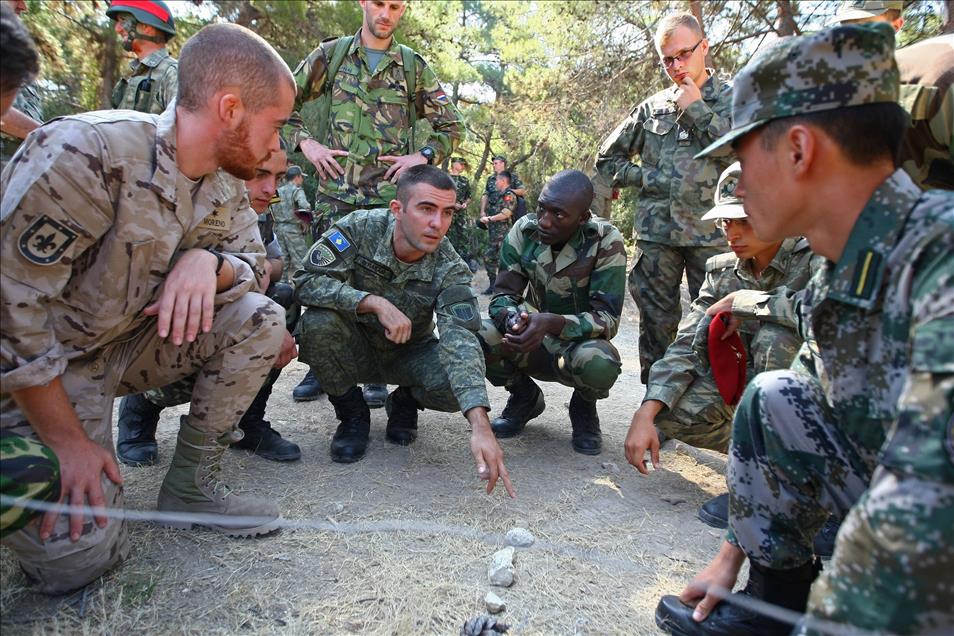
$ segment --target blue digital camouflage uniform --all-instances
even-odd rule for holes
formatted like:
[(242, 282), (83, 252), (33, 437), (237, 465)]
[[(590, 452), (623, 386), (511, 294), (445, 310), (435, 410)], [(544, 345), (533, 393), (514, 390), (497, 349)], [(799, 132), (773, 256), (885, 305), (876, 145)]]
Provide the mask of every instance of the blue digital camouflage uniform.
[[(620, 354), (610, 342), (618, 330), (625, 291), (625, 248), (622, 236), (610, 222), (591, 217), (556, 254), (537, 237), (537, 215), (529, 214), (518, 221), (508, 234), (501, 250), (501, 269), (495, 294), (489, 306), (490, 320), (484, 320), (480, 334), (487, 360), (487, 377), (495, 386), (505, 386), (520, 371), (542, 381), (554, 381), (575, 388), (587, 402), (606, 398), (621, 369)], [(540, 350), (523, 354), (507, 353), (501, 346), (508, 310), (539, 311), (563, 315), (567, 323), (558, 337), (546, 336)]]
[[(597, 171), (614, 187), (635, 187), (639, 192), (634, 228), (638, 246), (629, 278), (629, 289), (640, 311), (639, 351), (642, 383), (646, 384), (652, 364), (662, 356), (676, 334), (680, 316), (680, 285), (685, 271), (691, 300), (696, 297), (705, 275), (705, 264), (708, 259), (727, 250), (723, 234), (701, 218), (711, 206), (720, 173), (734, 161), (731, 150), (725, 149), (715, 157), (695, 160), (695, 155), (729, 129), (732, 90), (730, 83), (710, 70), (710, 78), (701, 88), (702, 98), (681, 112), (677, 106), (678, 87), (672, 86), (652, 96), (636, 107), (633, 111), (602, 144), (596, 164)], [(640, 163), (632, 163), (637, 155)]]
[[(484, 262), (490, 285), (493, 286), (497, 275), (501, 247), (512, 226), (512, 217), (503, 220), (487, 222), (488, 242), (484, 257)], [(498, 191), (498, 195), (491, 204), (489, 201), (484, 211), (487, 217), (493, 216), (507, 209), (512, 213), (516, 210), (517, 197), (510, 188), (502, 192)]]
[[(694, 446), (725, 452), (728, 446), (734, 409), (723, 401), (711, 373), (706, 352), (694, 349), (697, 331), (708, 327), (710, 320), (705, 312), (710, 306), (730, 293), (740, 290), (770, 290), (780, 287), (792, 290), (802, 289), (810, 279), (812, 253), (805, 239), (786, 239), (759, 278), (753, 275), (750, 260), (741, 260), (732, 252), (709, 258), (706, 279), (686, 316), (680, 324), (677, 336), (666, 352), (651, 368), (644, 401), (658, 400), (667, 406), (655, 418), (656, 427), (669, 436)], [(747, 321), (740, 326), (739, 332), (747, 353), (746, 377), (750, 382), (759, 372), (789, 367), (801, 343), (794, 324), (786, 314), (781, 316), (759, 315), (758, 321)]]
[[(403, 263), (395, 256), (392, 244), (396, 220), (388, 209), (356, 211), (337, 222), (312, 247), (295, 281), (298, 298), (305, 309), (299, 325), (300, 360), (310, 365), (325, 391), (332, 396), (340, 396), (363, 381), (408, 386), (419, 406), (446, 412), (465, 412), (475, 407), (489, 408), (484, 379), (484, 359), (476, 334), (480, 327), (479, 308), (471, 286), (471, 273), (445, 237), (437, 251), (412, 264)], [(384, 298), (405, 314), (412, 324), (410, 341), (399, 345), (388, 340), (375, 314), (356, 314), (359, 303), (370, 293)], [(435, 317), (440, 339), (434, 335)]]

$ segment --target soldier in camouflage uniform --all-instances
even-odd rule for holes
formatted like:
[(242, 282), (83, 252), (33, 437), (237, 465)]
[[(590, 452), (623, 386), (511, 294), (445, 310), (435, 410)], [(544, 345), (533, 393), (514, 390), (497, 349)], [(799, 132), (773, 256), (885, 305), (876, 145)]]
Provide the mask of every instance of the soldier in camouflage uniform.
[[(896, 57), (901, 77), (900, 102), (912, 118), (912, 125), (906, 134), (901, 149), (901, 165), (918, 185), (925, 189), (934, 188), (954, 190), (954, 153), (951, 148), (954, 137), (954, 69), (954, 35), (948, 34), (921, 41), (913, 45), (897, 50)], [(902, 15), (904, 2), (900, 0), (846, 0), (832, 20), (832, 24), (883, 22), (891, 24), (895, 31), (900, 31), (904, 23)]]
[(451, 170), (449, 175), (455, 185), (456, 199), (456, 212), (447, 236), (458, 253), (471, 269), (472, 273), (476, 271), (472, 248), (472, 241), (473, 225), (471, 217), (466, 213), (472, 198), (472, 188), (469, 180), (463, 173), (467, 163), (463, 158), (455, 157), (452, 161)]
[(286, 175), (287, 182), (279, 188), (278, 193), (281, 202), (271, 208), (275, 223), (274, 230), (280, 244), (284, 263), (283, 276), (290, 281), (300, 266), (309, 248), (304, 222), (299, 214), (310, 215), (311, 209), (303, 188), (304, 177), (300, 167), (293, 165), (288, 168)]
[[(677, 14), (663, 19), (656, 29), (656, 44), (664, 69), (675, 85), (658, 93), (638, 105), (602, 144), (596, 164), (598, 172), (615, 187), (633, 187), (640, 190), (634, 224), (637, 248), (629, 279), (629, 289), (639, 309), (639, 352), (641, 380), (646, 385), (651, 366), (662, 357), (675, 336), (681, 315), (680, 286), (685, 270), (690, 300), (695, 299), (705, 276), (706, 260), (726, 250), (724, 234), (700, 218), (711, 206), (719, 175), (734, 160), (728, 147), (713, 157), (697, 160), (694, 155), (726, 131), (730, 126), (731, 84), (704, 65), (709, 46), (692, 14)], [(639, 157), (639, 164), (632, 162), (634, 155)]]
[(488, 277), (488, 287), (483, 291), (483, 295), (489, 295), (494, 293), (501, 247), (512, 225), (511, 218), (516, 208), (517, 202), (517, 195), (510, 187), (512, 179), (510, 172), (504, 171), (495, 176), (497, 195), (489, 205), (479, 220), (486, 227), (488, 234), (488, 242), (484, 257), (484, 261)]
[[(114, 396), (164, 385), (199, 371), (189, 414), (183, 417), (175, 454), (159, 493), (158, 510), (212, 513), (221, 515), (213, 529), (241, 537), (272, 531), (281, 519), (275, 502), (240, 496), (219, 481), (219, 459), (238, 419), (268, 375), (282, 345), (284, 311), (272, 301), (252, 291), (263, 272), (264, 248), (242, 182), (215, 167), (226, 159), (236, 177), (254, 177), (256, 161), (279, 149), (278, 129), (292, 110), (294, 77), (274, 49), (252, 32), (236, 25), (218, 24), (205, 27), (183, 47), (181, 63), (188, 79), (180, 87), (178, 106), (158, 116), (125, 111), (105, 111), (60, 118), (31, 135), (3, 174), (0, 245), (5, 260), (0, 276), (0, 428), (46, 443), (60, 460), (62, 489), (74, 504), (123, 508), (122, 480), (114, 457), (110, 421)], [(28, 526), (4, 540), (43, 593), (63, 593), (90, 583), (129, 554), (127, 527), (122, 518), (46, 515), (39, 527)], [(227, 86), (234, 87), (234, 122), (209, 105), (213, 95)], [(251, 90), (247, 77), (269, 77), (268, 90)], [(210, 166), (208, 173), (183, 172), (185, 165)], [(250, 55), (256, 63), (239, 66), (234, 60)], [(248, 131), (237, 140), (224, 133), (234, 129)]]
[(480, 203), (480, 216), (485, 216), (488, 208), (497, 205), (496, 199), (499, 198), (500, 192), (497, 188), (496, 181), (496, 176), (505, 171), (510, 174), (510, 188), (518, 197), (522, 197), (526, 195), (526, 189), (519, 177), (515, 171), (508, 170), (507, 165), (507, 159), (502, 155), (495, 155), (492, 159), (493, 173), (486, 178), (484, 193)]
[[(752, 290), (755, 294), (781, 287), (791, 290), (803, 289), (810, 278), (812, 253), (805, 238), (791, 238), (775, 241), (762, 241), (754, 234), (735, 190), (741, 171), (739, 164), (734, 162), (721, 176), (716, 195), (716, 206), (703, 216), (703, 220), (712, 220), (725, 234), (732, 252), (709, 258), (706, 279), (665, 356), (653, 365), (642, 404), (634, 415), (625, 443), (626, 459), (641, 472), (648, 475), (644, 455), (650, 449), (653, 464), (658, 466), (659, 436), (656, 431), (697, 447), (712, 449), (723, 453), (727, 451), (734, 409), (722, 399), (711, 370), (707, 352), (694, 348), (697, 332), (707, 332), (711, 319), (705, 310), (730, 293), (741, 290)], [(795, 324), (786, 320), (787, 316), (760, 315), (758, 320), (745, 323), (739, 330), (747, 356), (746, 378), (750, 380), (763, 371), (788, 368), (801, 344)], [(744, 302), (744, 295), (736, 295), (738, 303)]]
[(511, 395), (504, 410), (492, 425), (495, 435), (502, 438), (519, 435), (529, 421), (544, 410), (544, 394), (531, 378), (574, 387), (569, 407), (573, 450), (590, 456), (601, 452), (601, 436), (596, 401), (607, 397), (622, 368), (619, 353), (610, 342), (618, 330), (625, 290), (626, 249), (620, 232), (608, 222), (592, 217), (589, 210), (593, 197), (593, 185), (583, 172), (570, 170), (556, 174), (541, 190), (537, 213), (524, 216), (509, 232), (500, 252), (501, 269), (495, 294), (489, 306), (490, 320), (484, 320), (480, 333), (487, 364), (487, 378), (496, 386), (506, 386)]
[[(309, 364), (326, 390), (340, 422), (332, 440), (331, 455), (334, 462), (355, 462), (362, 458), (369, 442), (370, 412), (357, 383), (372, 381), (399, 385), (387, 398), (387, 440), (404, 446), (416, 441), (418, 411), (426, 408), (447, 412), (461, 411), (472, 425), (471, 445), (481, 478), (489, 479), (488, 493), (500, 477), (513, 495), (501, 452), (489, 426), (484, 360), (476, 334), (480, 327), (479, 308), (470, 284), (472, 275), (445, 237), (455, 209), (454, 185), (447, 175), (434, 167), (414, 166), (399, 180), (398, 197), (387, 209), (354, 212), (336, 223), (312, 248), (295, 282), (304, 311), (300, 325), (301, 360)], [(440, 338), (433, 336), (435, 315)]]
[[(414, 165), (439, 163), (451, 154), (463, 139), (464, 127), (460, 114), (441, 87), (436, 76), (421, 56), (393, 40), (393, 34), (406, 8), (404, 0), (392, 0), (386, 3), (359, 0), (363, 14), (363, 25), (354, 36), (324, 41), (302, 61), (295, 70), (298, 91), (289, 140), (293, 149), (299, 149), (315, 165), (319, 181), (316, 195), (314, 237), (351, 211), (387, 207), (396, 194), (395, 182), (405, 170)], [(365, 386), (366, 398), (373, 407), (381, 407), (387, 395), (386, 386)], [(421, 146), (413, 133), (412, 118), (429, 121), (431, 133)], [(347, 47), (337, 72), (331, 78), (327, 72), (339, 45)], [(314, 399), (321, 389), (312, 382), (308, 391), (300, 391), (296, 399)], [(324, 100), (330, 100), (327, 110), (322, 110)]]
[[(894, 56), (894, 33), (887, 24), (843, 26), (780, 42), (752, 59), (736, 78), (732, 130), (715, 144), (733, 144), (744, 167), (738, 190), (757, 234), (767, 239), (803, 233), (824, 262), (803, 291), (766, 293), (748, 310), (735, 310), (732, 294), (709, 309), (711, 314), (730, 309), (743, 318), (764, 313), (790, 316), (805, 341), (790, 370), (762, 373), (748, 386), (735, 416), (729, 456), (730, 530), (717, 556), (679, 597), (664, 597), (656, 611), (657, 625), (676, 634), (788, 634), (791, 628), (730, 603), (719, 603), (710, 582), (731, 590), (746, 556), (752, 566), (744, 594), (798, 611), (808, 608), (797, 634), (831, 633), (812, 621), (821, 618), (871, 631), (904, 634), (937, 634), (954, 632), (954, 589), (949, 583), (954, 554), (954, 300), (954, 193), (938, 190), (922, 192), (893, 159), (907, 126), (908, 116), (898, 104), (899, 75)], [(813, 585), (818, 568), (812, 561), (811, 538), (829, 514), (847, 515), (839, 532), (832, 562)]]
[(178, 64), (166, 47), (167, 41), (176, 35), (175, 24), (168, 6), (160, 0), (113, 0), (105, 13), (115, 22), (116, 33), (121, 37), (124, 50), (134, 53), (137, 58), (130, 62), (131, 75), (119, 80), (113, 90), (111, 105), (115, 108), (134, 110), (145, 113), (160, 114), (175, 100), (178, 89)]
[[(4, 46), (10, 48), (4, 52), (5, 70), (3, 80), (4, 85), (11, 83), (10, 90), (14, 91), (13, 103), (5, 108), (0, 133), (0, 170), (4, 168), (19, 147), (22, 140), (32, 131), (42, 125), (43, 117), (41, 101), (34, 79), (39, 71), (39, 61), (31, 38), (17, 17), (28, 9), (24, 0), (3, 0), (8, 16), (4, 16), (8, 39), (4, 41)], [(30, 61), (24, 58), (31, 53)], [(28, 64), (29, 68), (21, 65)]]

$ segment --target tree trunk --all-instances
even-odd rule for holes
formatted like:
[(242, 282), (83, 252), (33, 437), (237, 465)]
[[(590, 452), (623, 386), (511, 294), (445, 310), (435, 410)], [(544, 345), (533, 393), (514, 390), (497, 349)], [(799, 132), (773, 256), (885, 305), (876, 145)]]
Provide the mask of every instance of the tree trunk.
[(797, 35), (801, 35), (794, 17), (794, 11), (792, 5), (791, 0), (776, 0), (777, 11), (778, 15), (775, 25), (775, 30), (780, 37)]
[(119, 58), (117, 54), (117, 36), (113, 28), (104, 28), (99, 38), (100, 55), (102, 78), (100, 89), (100, 106), (104, 109), (112, 109), (112, 93), (115, 85), (119, 78)]
[[(702, 4), (701, 0), (690, 0), (689, 5), (690, 11), (699, 23), (703, 37), (706, 37), (706, 28), (702, 10)], [(711, 49), (711, 46), (710, 49), (706, 56), (705, 63), (707, 67), (713, 67), (714, 65)]]
[(477, 169), (477, 170), (474, 176), (474, 183), (479, 186), (480, 180), (487, 163), (487, 160), (491, 152), (491, 144), (493, 136), (493, 132), (495, 127), (495, 122), (492, 122), (485, 139), (485, 143)]
[(941, 29), (941, 33), (946, 34), (954, 33), (954, 0), (946, 0), (944, 4), (946, 9), (946, 19)]

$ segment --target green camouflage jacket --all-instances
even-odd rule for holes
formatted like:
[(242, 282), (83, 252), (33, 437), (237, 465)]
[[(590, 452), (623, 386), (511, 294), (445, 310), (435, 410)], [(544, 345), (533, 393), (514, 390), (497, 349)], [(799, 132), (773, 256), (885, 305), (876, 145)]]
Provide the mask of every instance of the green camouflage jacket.
[[(487, 177), (485, 185), (485, 194), (487, 198), (487, 205), (486, 210), (490, 210), (492, 205), (496, 205), (500, 193), (496, 186), (496, 175), (492, 174)], [(510, 190), (526, 188), (515, 172), (511, 172), (511, 179)], [(488, 215), (492, 213), (488, 212)]]
[(452, 180), (454, 181), (456, 194), (456, 203), (461, 204), (471, 199), (472, 197), (472, 190), (469, 179), (463, 175), (449, 175)]
[(275, 222), (279, 224), (290, 224), (299, 225), (300, 221), (296, 214), (297, 211), (303, 210), (311, 214), (311, 209), (304, 191), (301, 187), (292, 182), (288, 182), (278, 189), (278, 194), (281, 199), (280, 204), (270, 206)]
[[(43, 123), (42, 101), (34, 82), (20, 88), (11, 106), (38, 122)], [(0, 159), (8, 162), (23, 141), (5, 134), (0, 134)]]
[[(463, 413), (476, 406), (489, 407), (484, 381), (485, 373), (484, 357), (476, 334), (480, 327), (480, 316), (476, 297), (470, 286), (472, 274), (445, 237), (437, 251), (412, 264), (399, 262), (393, 250), (394, 218), (389, 209), (357, 210), (339, 220), (313, 245), (295, 279), (298, 297), (303, 306), (333, 309), (353, 317), (375, 348), (383, 349), (424, 344), (434, 340), (434, 317), (439, 333), (439, 355)], [(409, 343), (397, 345), (387, 340), (383, 329), (374, 314), (357, 314), (358, 305), (369, 293), (385, 298), (406, 315), (413, 325)]]
[(489, 314), (500, 332), (504, 334), (507, 310), (520, 308), (525, 302), (538, 311), (563, 315), (567, 322), (558, 337), (563, 340), (612, 339), (617, 332), (623, 305), (626, 281), (626, 254), (622, 235), (611, 223), (593, 217), (578, 230), (556, 255), (548, 245), (542, 244), (536, 234), (537, 218), (535, 214), (527, 214), (512, 227), (501, 247), (496, 293), (490, 304)]
[[(602, 144), (596, 163), (597, 171), (615, 187), (636, 187), (639, 191), (634, 230), (638, 239), (676, 246), (724, 246), (726, 238), (709, 222), (700, 219), (712, 205), (719, 176), (734, 160), (730, 150), (723, 150), (721, 157), (694, 159), (695, 155), (731, 128), (731, 84), (712, 73), (709, 79), (701, 88), (702, 98), (680, 112), (676, 102), (679, 87), (673, 86), (654, 95), (640, 104)], [(638, 156), (639, 164), (632, 162)]]
[[(806, 239), (785, 239), (776, 255), (757, 279), (753, 274), (750, 260), (741, 260), (732, 252), (710, 258), (706, 264), (706, 278), (697, 297), (692, 303), (687, 314), (680, 323), (676, 338), (666, 351), (665, 356), (651, 367), (644, 401), (656, 399), (672, 409), (698, 375), (708, 372), (709, 363), (693, 346), (699, 325), (705, 321), (707, 309), (728, 294), (740, 290), (770, 290), (780, 287), (795, 290), (803, 289), (811, 276), (810, 263), (813, 255)], [(742, 323), (739, 330), (744, 344), (749, 352), (752, 339), (762, 323), (752, 320)], [(775, 316), (760, 315), (759, 320), (780, 323), (794, 331), (796, 326), (787, 315)], [(754, 377), (751, 367), (746, 377)]]
[(120, 79), (113, 90), (112, 101), (113, 108), (134, 110), (146, 113), (161, 114), (176, 97), (178, 89), (178, 63), (165, 47), (154, 52), (141, 60), (134, 60), (129, 63), (132, 73), (129, 77)]
[(805, 341), (792, 367), (818, 380), (826, 395), (835, 420), (854, 445), (868, 452), (869, 471), (876, 463), (925, 479), (954, 484), (954, 259), (954, 193), (938, 190), (922, 193), (905, 172), (898, 170), (877, 188), (855, 224), (839, 262), (824, 262), (803, 292), (780, 291), (732, 312), (744, 317), (761, 312), (787, 315), (796, 322)]
[[(319, 182), (319, 192), (344, 202), (361, 206), (385, 205), (396, 196), (396, 186), (382, 179), (391, 164), (378, 161), (380, 155), (404, 155), (416, 152), (421, 148), (409, 148), (408, 99), (401, 52), (398, 43), (394, 40), (372, 74), (362, 45), (359, 30), (333, 81), (329, 139), (316, 140), (332, 149), (347, 150), (350, 155), (338, 158), (346, 171), (343, 177)], [(441, 87), (434, 73), (422, 58), (418, 55), (415, 104), (418, 120), (428, 120), (433, 132), (424, 144), (435, 150), (435, 164), (450, 155), (463, 139), (464, 127), (461, 116)], [(326, 81), (325, 70), (337, 40), (325, 41), (307, 56), (295, 70), (298, 93), (294, 112), (289, 121), (291, 132), (289, 140), (292, 147), (297, 149), (302, 140), (312, 137), (302, 108), (323, 94)]]

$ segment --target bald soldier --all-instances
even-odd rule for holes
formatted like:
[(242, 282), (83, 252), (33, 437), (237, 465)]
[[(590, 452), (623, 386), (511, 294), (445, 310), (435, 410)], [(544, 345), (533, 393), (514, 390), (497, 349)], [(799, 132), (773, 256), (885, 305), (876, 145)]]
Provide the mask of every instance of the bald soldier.
[(607, 397), (621, 370), (620, 354), (610, 342), (618, 330), (625, 290), (625, 248), (620, 232), (608, 222), (592, 217), (589, 210), (593, 197), (593, 184), (581, 171), (569, 170), (556, 174), (541, 190), (536, 214), (527, 214), (509, 231), (500, 250), (501, 270), (496, 279), (496, 291), (489, 307), (490, 320), (484, 320), (480, 333), (487, 364), (487, 377), (495, 386), (505, 386), (510, 393), (506, 407), (491, 425), (498, 439), (520, 435), (529, 420), (541, 414), (545, 407), (543, 392), (532, 378), (575, 388), (569, 406), (573, 450), (590, 456), (601, 453), (601, 431), (595, 402)]
[[(0, 242), (5, 264), (0, 272), (0, 428), (43, 440), (60, 458), (62, 491), (72, 504), (123, 508), (122, 481), (113, 452), (110, 422), (114, 395), (146, 391), (198, 372), (189, 413), (182, 418), (175, 454), (158, 495), (159, 511), (216, 513), (222, 520), (209, 527), (229, 535), (246, 536), (273, 531), (281, 517), (273, 501), (241, 496), (220, 481), (219, 462), (227, 443), (235, 439), (234, 427), (264, 381), (279, 354), (284, 332), (284, 312), (276, 303), (253, 291), (264, 274), (264, 248), (241, 179), (254, 178), (256, 166), (279, 148), (279, 131), (291, 113), (296, 88), (290, 71), (275, 50), (253, 32), (236, 25), (217, 24), (205, 27), (182, 48), (179, 103), (159, 116), (128, 111), (102, 111), (57, 119), (32, 134), (4, 174)], [(87, 584), (124, 559), (129, 551), (126, 521), (95, 515), (47, 513), (38, 528), (29, 526), (4, 540), (42, 593), (63, 593)]]

